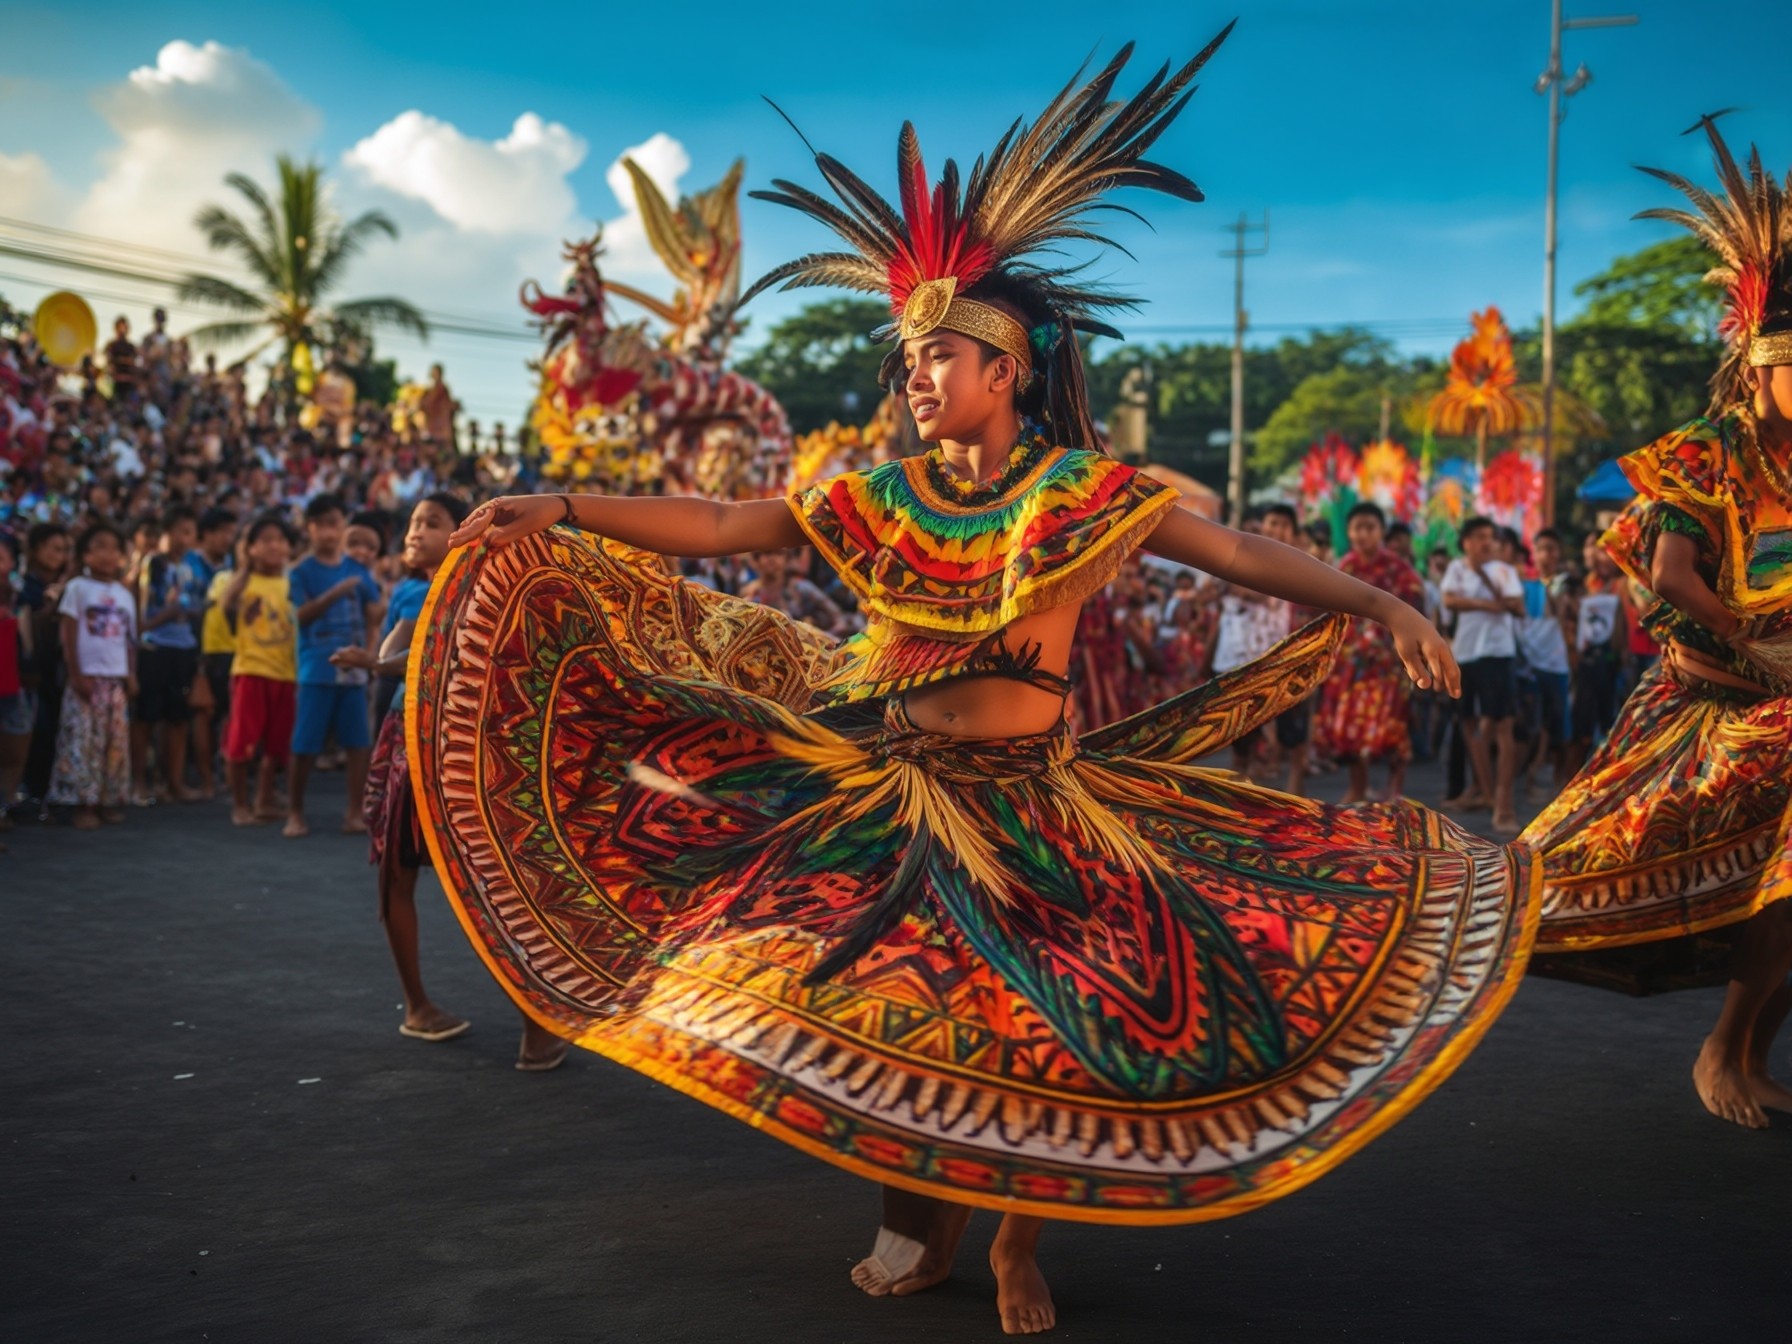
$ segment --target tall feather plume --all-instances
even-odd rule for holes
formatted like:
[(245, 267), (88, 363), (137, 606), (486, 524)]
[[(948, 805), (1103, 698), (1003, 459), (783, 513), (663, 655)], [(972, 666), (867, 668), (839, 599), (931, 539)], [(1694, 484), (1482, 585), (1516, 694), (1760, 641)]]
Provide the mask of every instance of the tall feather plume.
[(1727, 410), (1743, 393), (1748, 343), (1773, 306), (1792, 307), (1792, 172), (1783, 185), (1765, 171), (1758, 149), (1751, 145), (1746, 169), (1735, 160), (1716, 123), (1728, 110), (1703, 116), (1686, 134), (1703, 130), (1711, 143), (1721, 191), (1713, 192), (1667, 170), (1644, 167), (1640, 170), (1664, 182), (1687, 197), (1692, 209), (1659, 207), (1638, 212), (1637, 218), (1658, 219), (1684, 227), (1706, 244), (1721, 260), (1705, 279), (1726, 288), (1729, 308), (1718, 330), (1727, 343), (1726, 357), (1713, 381), (1713, 411)]
[[(1077, 267), (1053, 268), (1024, 260), (1071, 243), (1118, 246), (1089, 220), (1098, 209), (1136, 213), (1102, 199), (1117, 188), (1139, 187), (1198, 202), (1203, 194), (1188, 177), (1143, 157), (1188, 103), (1196, 75), (1233, 29), (1231, 23), (1180, 69), (1160, 68), (1131, 98), (1119, 103), (1111, 95), (1134, 50), (1129, 43), (1089, 80), (1081, 67), (1033, 121), (1017, 120), (961, 183), (957, 163), (948, 160), (937, 184), (929, 181), (917, 132), (905, 122), (897, 146), (897, 202), (895, 206), (830, 157), (815, 152), (816, 163), (842, 206), (782, 180), (752, 196), (800, 210), (830, 228), (864, 259), (866, 269), (850, 266), (842, 253), (821, 253), (779, 267), (749, 288), (747, 299), (775, 285), (790, 288), (822, 284), (886, 292), (899, 313), (918, 282), (954, 276), (962, 293), (998, 269), (1025, 274), (1060, 316), (1082, 328), (1092, 310), (1125, 306), (1127, 300), (1095, 287), (1066, 283)], [(882, 270), (881, 282), (867, 283), (872, 268)]]

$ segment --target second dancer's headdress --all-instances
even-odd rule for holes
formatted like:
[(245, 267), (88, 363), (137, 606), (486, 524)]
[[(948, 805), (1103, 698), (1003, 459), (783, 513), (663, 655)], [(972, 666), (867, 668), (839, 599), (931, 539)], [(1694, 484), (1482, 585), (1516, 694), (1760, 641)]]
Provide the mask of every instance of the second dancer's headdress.
[(1662, 219), (1687, 228), (1717, 254), (1720, 264), (1707, 273), (1705, 280), (1725, 287), (1728, 309), (1718, 328), (1729, 347), (1713, 383), (1713, 409), (1720, 413), (1747, 396), (1743, 369), (1792, 363), (1792, 172), (1783, 185), (1764, 170), (1758, 149), (1751, 145), (1746, 172), (1737, 164), (1715, 123), (1718, 115), (1703, 117), (1688, 133), (1704, 128), (1713, 147), (1722, 194), (1710, 192), (1681, 176), (1659, 169), (1642, 169), (1686, 194), (1694, 209), (1653, 208), (1636, 217)]
[[(791, 181), (751, 195), (800, 210), (833, 229), (852, 250), (810, 254), (776, 268), (752, 286), (746, 299), (770, 287), (832, 286), (887, 295), (896, 320), (876, 337), (910, 339), (940, 328), (971, 336), (1016, 359), (1025, 406), (1041, 421), (1047, 436), (1068, 446), (1099, 448), (1085, 392), (1078, 332), (1119, 336), (1096, 314), (1133, 303), (1125, 296), (1077, 281), (1078, 265), (1049, 265), (1035, 259), (1073, 241), (1114, 246), (1086, 217), (1097, 209), (1132, 211), (1101, 199), (1116, 187), (1144, 187), (1196, 202), (1203, 194), (1188, 177), (1142, 157), (1193, 96), (1192, 79), (1232, 29), (1230, 24), (1197, 55), (1174, 73), (1166, 64), (1126, 103), (1109, 100), (1114, 84), (1133, 51), (1130, 43), (1086, 84), (1081, 69), (1034, 122), (1017, 121), (962, 182), (956, 162), (948, 160), (938, 184), (929, 182), (913, 123), (904, 123), (898, 145), (899, 210), (833, 157), (816, 151), (815, 162), (839, 201), (838, 205)], [(884, 381), (893, 383), (901, 370), (900, 351), (885, 360)]]

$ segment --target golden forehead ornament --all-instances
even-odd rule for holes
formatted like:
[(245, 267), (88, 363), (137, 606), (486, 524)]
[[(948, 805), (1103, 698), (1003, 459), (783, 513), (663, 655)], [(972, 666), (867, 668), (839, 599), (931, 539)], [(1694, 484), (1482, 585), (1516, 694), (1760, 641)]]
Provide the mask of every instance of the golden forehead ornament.
[(1754, 367), (1776, 366), (1792, 364), (1792, 330), (1753, 336), (1748, 347), (1747, 362)]
[(906, 303), (897, 329), (902, 340), (920, 337), (938, 329), (950, 330), (983, 341), (1014, 358), (1020, 370), (1019, 387), (1024, 390), (1031, 380), (1031, 346), (1024, 326), (1007, 314), (989, 305), (956, 295), (956, 277), (947, 277), (916, 283)]

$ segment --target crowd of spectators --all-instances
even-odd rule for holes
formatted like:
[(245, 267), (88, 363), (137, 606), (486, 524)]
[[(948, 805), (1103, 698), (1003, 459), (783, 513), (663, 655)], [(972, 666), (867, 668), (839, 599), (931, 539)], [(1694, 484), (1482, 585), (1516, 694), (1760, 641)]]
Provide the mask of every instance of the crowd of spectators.
[[(238, 822), (283, 821), (287, 835), (306, 833), (305, 789), (313, 764), (350, 770), (349, 829), (356, 829), (369, 721), (386, 707), (367, 677), (330, 661), (342, 646), (372, 647), (393, 590), (407, 578), (397, 548), (413, 504), (443, 490), (465, 502), (542, 487), (515, 443), (462, 422), (439, 368), (404, 416), (358, 395), (351, 370), (330, 363), (304, 393), (281, 371), (253, 396), (243, 367), (196, 356), (159, 313), (138, 340), (121, 317), (100, 352), (71, 373), (47, 362), (25, 323), (0, 302), (0, 801), (15, 815), (65, 807), (79, 827), (124, 819), (126, 806), (214, 797), (224, 760)], [(1375, 515), (1373, 548), (1411, 569), (1425, 613), (1454, 636), (1469, 695), (1451, 712), (1430, 692), (1402, 697), (1410, 755), (1449, 757), (1451, 806), (1491, 809), (1497, 826), (1512, 825), (1514, 787), (1561, 781), (1610, 724), (1627, 684), (1654, 657), (1633, 590), (1591, 540), (1576, 566), (1558, 533), (1539, 533), (1532, 554), (1512, 532), (1475, 519), (1463, 526), (1462, 554), (1412, 555), (1412, 531)], [(1259, 656), (1307, 617), (1287, 604), (1139, 557), (1085, 606), (1073, 712), (1085, 729), (1118, 719)], [(685, 563), (690, 579), (770, 604), (839, 636), (864, 626), (853, 596), (809, 552)], [(1297, 706), (1240, 746), (1234, 764), (1300, 792), (1308, 768), (1363, 764), (1314, 747), (1308, 706)], [(1271, 506), (1245, 524), (1332, 561), (1330, 527), (1303, 527), (1290, 507)]]
[[(1300, 794), (1309, 770), (1353, 769), (1347, 802), (1368, 800), (1360, 769), (1379, 759), (1393, 770), (1385, 797), (1399, 796), (1405, 761), (1444, 759), (1447, 784), (1441, 806), (1457, 812), (1489, 812), (1496, 831), (1516, 832), (1519, 796), (1533, 803), (1554, 795), (1608, 731), (1625, 696), (1659, 656), (1642, 618), (1653, 598), (1627, 579), (1590, 531), (1575, 549), (1557, 529), (1541, 529), (1527, 545), (1514, 530), (1482, 517), (1463, 520), (1457, 550), (1436, 546), (1422, 559), (1414, 554), (1412, 529), (1364, 503), (1349, 520), (1358, 574), (1416, 604), (1450, 639), (1464, 677), (1463, 697), (1452, 703), (1436, 690), (1413, 690), (1376, 703), (1403, 720), (1397, 733), (1367, 725), (1348, 740), (1393, 744), (1385, 755), (1345, 752), (1312, 724), (1313, 709), (1326, 699), (1323, 689), (1234, 746), (1233, 768)], [(1086, 603), (1080, 627), (1075, 713), (1085, 727), (1115, 721), (1259, 658), (1315, 614), (1142, 554), (1124, 565), (1116, 582)], [(1292, 506), (1277, 503), (1249, 514), (1243, 528), (1304, 549), (1328, 563), (1350, 566), (1352, 556), (1334, 554), (1330, 523), (1301, 525)], [(1374, 674), (1374, 661), (1351, 657), (1348, 643), (1331, 690)], [(1355, 648), (1387, 637), (1358, 625)]]
[[(197, 357), (185, 339), (171, 335), (161, 311), (138, 338), (121, 316), (99, 351), (71, 371), (50, 364), (24, 318), (0, 302), (0, 719), (0, 816), (64, 805), (79, 827), (121, 820), (128, 805), (209, 797), (218, 791), (217, 753), (229, 748), (231, 668), (261, 668), (278, 634), (266, 625), (284, 616), (261, 590), (276, 578), (300, 593), (316, 567), (346, 563), (359, 575), (353, 613), (337, 598), (285, 633), (299, 660), (303, 633), (320, 620), (331, 637), (369, 639), (392, 588), (404, 577), (396, 547), (413, 503), (448, 489), (469, 500), (535, 487), (527, 464), (497, 425), (489, 437), (461, 420), (438, 366), (409, 418), (357, 395), (351, 371), (333, 362), (302, 393), (285, 366), (253, 395), (243, 366)], [(328, 722), (324, 763), (359, 753), (345, 720)], [(287, 830), (302, 829), (303, 780), (295, 776)], [(272, 787), (261, 796), (260, 820), (277, 804)]]

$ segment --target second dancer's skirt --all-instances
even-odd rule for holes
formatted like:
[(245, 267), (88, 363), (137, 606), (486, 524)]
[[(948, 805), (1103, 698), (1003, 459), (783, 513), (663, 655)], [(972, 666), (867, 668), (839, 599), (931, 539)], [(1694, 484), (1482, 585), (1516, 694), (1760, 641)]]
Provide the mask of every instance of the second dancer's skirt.
[(1718, 984), (1730, 979), (1732, 930), (1770, 905), (1792, 896), (1792, 769), (1792, 697), (1742, 692), (1688, 677), (1666, 660), (1646, 673), (1624, 705), (1609, 738), (1521, 838), (1538, 850), (1544, 874), (1544, 908), (1532, 970), (1538, 973), (1638, 995)]

